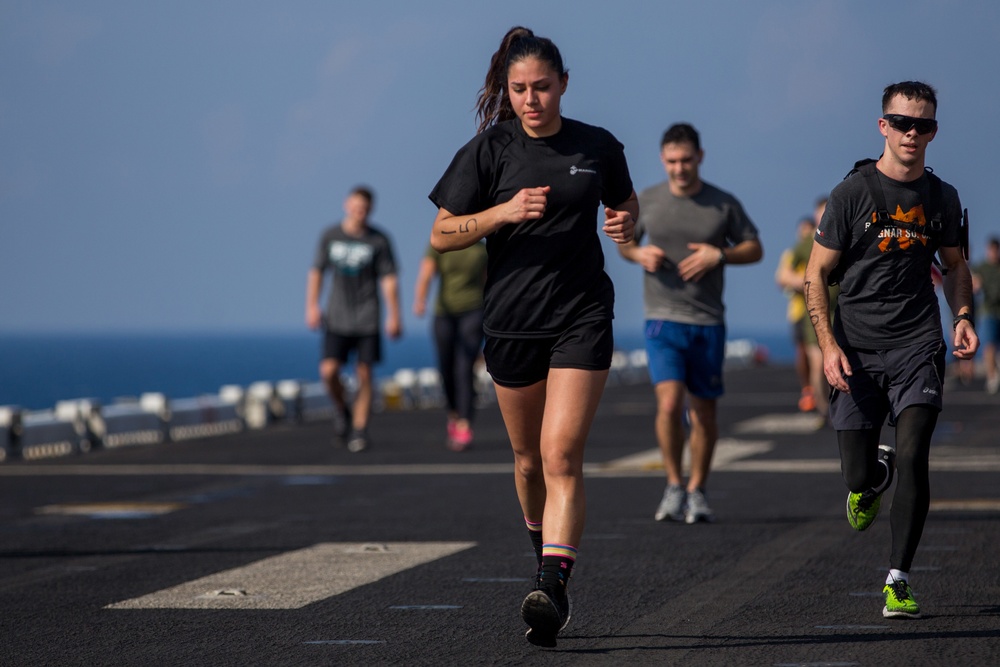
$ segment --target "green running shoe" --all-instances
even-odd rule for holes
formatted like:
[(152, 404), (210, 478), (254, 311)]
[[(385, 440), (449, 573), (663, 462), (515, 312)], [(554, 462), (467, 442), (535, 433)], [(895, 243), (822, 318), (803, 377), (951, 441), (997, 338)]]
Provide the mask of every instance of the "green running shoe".
[(885, 606), (882, 613), (885, 618), (921, 618), (919, 604), (914, 599), (912, 590), (906, 580), (898, 580), (884, 586), (883, 591), (885, 598)]
[(882, 486), (882, 491), (876, 492), (872, 488), (859, 493), (849, 493), (847, 501), (847, 516), (850, 524), (856, 531), (864, 531), (874, 522), (878, 515), (880, 508), (882, 494), (892, 484), (895, 466), (895, 451), (887, 445), (879, 445), (878, 458), (887, 468), (887, 477)]
[(847, 516), (851, 527), (858, 531), (864, 531), (874, 522), (878, 515), (880, 508), (882, 494), (870, 489), (860, 493), (849, 493), (847, 501)]

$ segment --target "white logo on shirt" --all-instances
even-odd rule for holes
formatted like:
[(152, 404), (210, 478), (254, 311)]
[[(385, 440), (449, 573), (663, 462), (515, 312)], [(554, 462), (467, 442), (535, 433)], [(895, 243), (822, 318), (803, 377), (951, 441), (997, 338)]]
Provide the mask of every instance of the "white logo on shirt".
[(573, 175), (580, 173), (597, 174), (597, 171), (592, 169), (581, 168), (574, 165), (570, 167), (570, 174)]
[(355, 242), (334, 241), (330, 246), (329, 255), (332, 264), (342, 273), (348, 275), (357, 275), (361, 269), (371, 263), (374, 253), (373, 247), (365, 243)]

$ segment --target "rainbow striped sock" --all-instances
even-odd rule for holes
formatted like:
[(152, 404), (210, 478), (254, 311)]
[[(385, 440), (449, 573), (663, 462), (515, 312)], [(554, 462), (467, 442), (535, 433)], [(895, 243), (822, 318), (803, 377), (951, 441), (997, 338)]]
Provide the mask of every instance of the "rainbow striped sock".
[(549, 543), (543, 545), (542, 553), (543, 557), (548, 556), (556, 556), (575, 562), (577, 555), (577, 550), (574, 546)]
[(549, 584), (560, 584), (564, 586), (568, 583), (577, 557), (577, 550), (574, 546), (549, 543), (543, 545), (541, 571), (540, 576), (542, 581)]

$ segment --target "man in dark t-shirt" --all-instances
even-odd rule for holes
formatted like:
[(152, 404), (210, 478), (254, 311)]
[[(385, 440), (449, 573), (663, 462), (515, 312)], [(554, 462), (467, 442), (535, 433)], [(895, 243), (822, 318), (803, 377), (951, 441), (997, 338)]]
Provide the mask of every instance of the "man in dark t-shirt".
[[(809, 315), (823, 353), (824, 372), (833, 390), (830, 407), (830, 422), (837, 431), (844, 479), (850, 491), (847, 502), (848, 521), (855, 530), (864, 531), (877, 517), (883, 493), (892, 485), (897, 460), (900, 474), (890, 514), (892, 545), (889, 572), (883, 589), (885, 618), (920, 618), (920, 610), (907, 580), (929, 508), (928, 465), (930, 442), (942, 404), (945, 351), (939, 307), (930, 276), (935, 251), (946, 270), (943, 289), (954, 315), (954, 355), (960, 359), (972, 359), (980, 343), (973, 327), (971, 274), (960, 247), (961, 208), (956, 188), (940, 181), (940, 197), (931, 197), (932, 176), (925, 172), (925, 150), (936, 133), (936, 94), (929, 85), (910, 81), (891, 85), (884, 90), (879, 128), (886, 141), (871, 178), (856, 170), (834, 189), (817, 231), (805, 278), (805, 295)], [(828, 278), (840, 261), (851, 258), (842, 276), (834, 323), (830, 325)], [(896, 449), (878, 443), (885, 417), (896, 427)], [(861, 255), (852, 250), (871, 224), (883, 227)]]
[[(359, 452), (368, 447), (367, 427), (373, 399), (373, 366), (381, 360), (381, 294), (384, 298), (386, 310), (385, 331), (393, 339), (402, 334), (396, 265), (388, 236), (368, 222), (368, 215), (372, 206), (373, 195), (367, 188), (357, 187), (349, 194), (344, 205), (345, 216), (340, 224), (330, 225), (321, 235), (307, 280), (306, 299), (306, 323), (312, 330), (322, 327), (323, 336), (320, 374), (334, 405), (334, 426), (337, 438), (353, 452)], [(353, 405), (348, 407), (340, 373), (352, 354), (356, 355), (355, 372), (358, 384)], [(319, 306), (324, 273), (332, 274), (325, 314)]]

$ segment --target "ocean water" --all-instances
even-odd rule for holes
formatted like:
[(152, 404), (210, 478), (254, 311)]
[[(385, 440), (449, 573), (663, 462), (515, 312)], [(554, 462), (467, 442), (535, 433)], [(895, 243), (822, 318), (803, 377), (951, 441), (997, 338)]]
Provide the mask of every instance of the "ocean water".
[[(124, 397), (136, 397), (145, 392), (161, 392), (171, 399), (218, 393), (221, 386), (231, 384), (246, 386), (257, 381), (275, 382), (287, 379), (314, 382), (318, 376), (319, 335), (308, 332), (280, 334), (184, 334), (163, 335), (143, 334), (0, 334), (0, 405), (15, 405), (28, 410), (50, 409), (57, 401), (87, 397), (107, 404)], [(433, 366), (435, 361), (432, 343), (425, 332), (410, 332), (400, 341), (383, 341), (383, 361), (375, 371), (380, 378), (391, 375), (397, 368)], [(791, 360), (791, 344), (786, 332), (732, 332), (729, 339), (749, 337), (768, 349), (770, 362), (782, 363)], [(616, 344), (620, 349), (629, 350), (644, 347), (640, 329), (630, 332), (616, 327)]]

